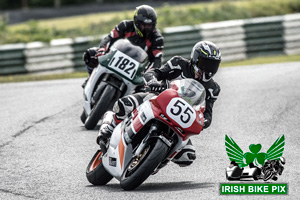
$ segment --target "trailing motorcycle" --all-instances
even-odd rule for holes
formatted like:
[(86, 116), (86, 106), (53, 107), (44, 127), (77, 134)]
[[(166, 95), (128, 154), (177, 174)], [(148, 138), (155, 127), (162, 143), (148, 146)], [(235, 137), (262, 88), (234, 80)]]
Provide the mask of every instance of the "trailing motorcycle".
[(144, 50), (139, 47), (132, 44), (127, 40), (118, 40), (112, 47), (109, 53), (102, 56), (98, 57), (98, 66), (93, 71), (84, 88), (83, 97), (84, 95), (84, 102), (83, 111), (81, 115), (81, 120), (84, 124), (87, 130), (94, 129), (98, 122), (106, 111), (112, 108), (116, 100), (123, 96), (136, 92), (137, 88), (144, 85), (144, 80), (142, 74), (148, 63), (148, 56)]
[(182, 148), (186, 145), (190, 136), (195, 135), (199, 135), (203, 127), (203, 113), (205, 109), (205, 89), (200, 83), (192, 79), (175, 80), (171, 84), (171, 88), (166, 90), (142, 104), (136, 109), (114, 129), (111, 137), (107, 143), (105, 148), (99, 149), (94, 155), (87, 167), (86, 174), (88, 181), (95, 185), (105, 185), (114, 177), (120, 181), (121, 187), (125, 190), (133, 190), (143, 183), (150, 175), (156, 173), (178, 154)]

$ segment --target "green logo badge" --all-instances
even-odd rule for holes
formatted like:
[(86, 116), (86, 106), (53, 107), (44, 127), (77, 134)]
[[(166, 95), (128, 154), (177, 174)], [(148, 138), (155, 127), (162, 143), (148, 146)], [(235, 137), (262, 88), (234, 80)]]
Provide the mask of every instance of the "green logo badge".
[(255, 180), (262, 179), (266, 181), (271, 179), (276, 181), (278, 179), (278, 175), (282, 174), (284, 168), (285, 160), (282, 156), (284, 151), (285, 139), (284, 135), (280, 136), (271, 146), (266, 152), (261, 152), (262, 146), (261, 144), (250, 144), (249, 147), (250, 152), (248, 151), (244, 153), (243, 151), (231, 137), (225, 135), (225, 141), (226, 151), (230, 161), (231, 161), (230, 166), (226, 168), (226, 176), (228, 180), (240, 180), (244, 178), (252, 178)]

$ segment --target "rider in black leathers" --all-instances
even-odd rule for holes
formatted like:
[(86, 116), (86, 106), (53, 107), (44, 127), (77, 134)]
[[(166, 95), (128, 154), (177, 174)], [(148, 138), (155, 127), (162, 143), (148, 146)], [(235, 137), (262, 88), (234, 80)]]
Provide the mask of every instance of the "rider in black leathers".
[[(192, 51), (190, 61), (179, 56), (176, 56), (170, 59), (165, 65), (158, 69), (153, 69), (147, 72), (144, 76), (148, 87), (153, 91), (161, 92), (167, 88), (167, 80), (190, 78), (192, 78), (200, 82), (206, 88), (206, 106), (204, 114), (204, 129), (210, 126), (212, 119), (212, 108), (220, 92), (220, 87), (212, 78), (218, 70), (221, 60), (221, 54), (218, 47), (214, 43), (207, 41), (201, 41), (194, 46)], [(97, 139), (98, 145), (102, 140), (105, 144), (106, 139), (110, 137), (114, 127), (124, 119), (128, 114), (145, 101), (154, 96), (154, 93), (138, 93), (126, 96), (118, 100), (115, 104), (113, 109), (114, 113), (110, 112), (107, 112), (104, 117), (102, 126), (100, 128), (99, 135)], [(172, 161), (182, 166), (190, 165), (196, 157), (194, 148), (190, 140), (180, 153), (178, 153)]]
[[(110, 48), (118, 39), (125, 38), (129, 40), (133, 44), (139, 46), (147, 52), (150, 65), (147, 69), (154, 68), (161, 68), (161, 63), (162, 51), (164, 47), (164, 41), (163, 37), (160, 32), (156, 27), (157, 20), (157, 16), (155, 10), (150, 6), (146, 5), (142, 5), (137, 7), (135, 11), (133, 20), (124, 20), (113, 29), (100, 43), (99, 47), (94, 47), (86, 50), (83, 55), (83, 59), (87, 66), (87, 70), (90, 75), (94, 68), (98, 66), (98, 61), (97, 57), (103, 55), (110, 50)], [(83, 85), (84, 88), (86, 82)]]

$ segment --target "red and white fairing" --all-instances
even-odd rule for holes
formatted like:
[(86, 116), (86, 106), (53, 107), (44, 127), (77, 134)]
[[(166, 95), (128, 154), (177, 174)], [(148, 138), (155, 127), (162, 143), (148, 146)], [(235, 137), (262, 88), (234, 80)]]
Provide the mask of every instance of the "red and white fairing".
[(158, 120), (168, 125), (178, 136), (178, 142), (172, 149), (167, 158), (170, 160), (185, 146), (188, 141), (187, 139), (191, 136), (200, 134), (203, 127), (203, 122), (204, 118), (203, 115), (204, 109), (202, 108), (198, 110), (194, 109), (187, 101), (180, 97), (177, 90), (171, 89), (167, 89), (159, 95), (145, 102), (132, 112), (131, 117), (124, 120), (115, 128), (111, 138), (109, 147), (106, 154), (103, 157), (103, 164), (109, 173), (119, 180), (126, 166), (133, 156), (133, 150), (130, 142), (133, 134), (139, 134), (139, 132), (145, 124), (154, 119)]

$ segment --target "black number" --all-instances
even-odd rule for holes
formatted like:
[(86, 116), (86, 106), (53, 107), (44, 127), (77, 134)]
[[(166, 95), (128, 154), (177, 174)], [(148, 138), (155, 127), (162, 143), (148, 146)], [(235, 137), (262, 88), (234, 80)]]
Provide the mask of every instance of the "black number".
[(109, 65), (110, 67), (115, 59), (115, 57), (113, 57), (110, 62)]
[(183, 123), (187, 123), (190, 119), (191, 117), (189, 113), (188, 114), (189, 110), (192, 114), (193, 112), (188, 106), (184, 112), (185, 115), (186, 113), (187, 117), (186, 118), (188, 119), (184, 120), (184, 116), (182, 114), (180, 118)]
[[(131, 75), (131, 79), (132, 78), (136, 71), (137, 70), (133, 70), (136, 66), (136, 65), (134, 62), (130, 62), (130, 60), (126, 58), (122, 57), (124, 56), (119, 56), (121, 57), (118, 57), (118, 61), (114, 64), (114, 67), (118, 67), (121, 71), (122, 69), (126, 74)], [(115, 59), (115, 56), (114, 59), (113, 57), (109, 63), (109, 66), (113, 66), (112, 65)]]
[[(183, 123), (187, 123), (189, 122), (191, 118), (191, 114), (193, 114), (193, 110), (189, 107), (188, 106), (187, 108), (185, 103), (179, 100), (177, 100), (173, 106), (177, 108), (178, 109), (171, 108), (171, 113), (176, 116), (179, 115), (180, 115), (180, 119)], [(186, 107), (182, 114), (182, 109), (183, 109), (180, 105), (180, 104), (184, 106), (182, 107)]]
[(118, 67), (119, 64), (123, 58), (123, 56), (120, 56), (119, 59), (115, 65), (115, 67)]
[(136, 64), (135, 66), (135, 63), (132, 62), (128, 64), (131, 65), (129, 68), (125, 69), (125, 72), (128, 74), (130, 74), (130, 69), (131, 71), (134, 67), (135, 69)]
[(171, 111), (172, 114), (175, 115), (179, 115), (181, 113), (182, 109), (178, 104), (181, 103), (182, 105), (186, 105), (184, 103), (179, 100), (177, 100), (174, 105), (174, 106), (178, 108), (178, 111), (176, 112), (173, 111), (176, 110), (172, 108)]
[(120, 68), (122, 70), (124, 70), (126, 66), (130, 61), (129, 60), (125, 58), (124, 60), (123, 58), (123, 60), (119, 66), (117, 67)]

